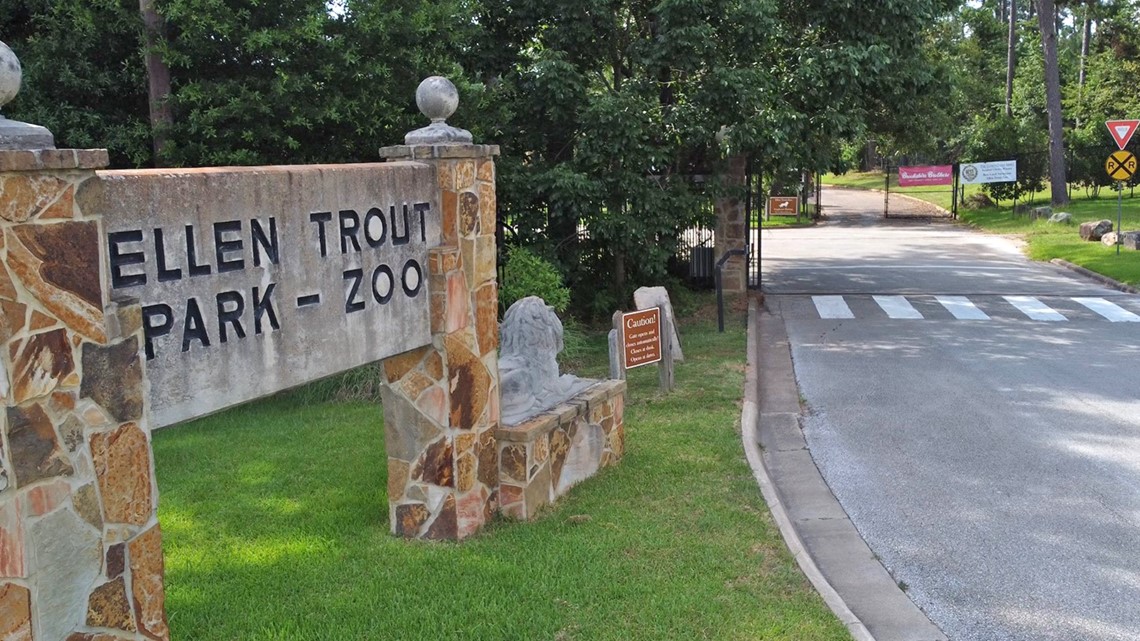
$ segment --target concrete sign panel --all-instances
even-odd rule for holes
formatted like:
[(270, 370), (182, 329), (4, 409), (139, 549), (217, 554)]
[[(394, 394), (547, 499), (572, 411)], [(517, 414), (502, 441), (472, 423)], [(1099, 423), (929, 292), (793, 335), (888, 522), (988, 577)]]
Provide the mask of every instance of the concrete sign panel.
[(952, 184), (953, 176), (953, 165), (942, 165), (940, 166), (905, 166), (899, 167), (898, 178), (898, 186), (903, 187), (926, 186), (948, 186)]
[(622, 315), (622, 323), (625, 369), (629, 369), (658, 362), (662, 359), (660, 309), (655, 307), (647, 310), (629, 313)]
[(440, 243), (440, 214), (434, 168), (416, 163), (101, 172), (95, 195), (105, 213), (106, 280), (113, 297), (129, 297), (141, 300), (151, 427), (169, 425), (401, 353), (431, 343), (428, 280), (428, 250)]
[(981, 184), (1011, 182), (1017, 182), (1017, 160), (962, 164), (960, 168), (960, 184)]

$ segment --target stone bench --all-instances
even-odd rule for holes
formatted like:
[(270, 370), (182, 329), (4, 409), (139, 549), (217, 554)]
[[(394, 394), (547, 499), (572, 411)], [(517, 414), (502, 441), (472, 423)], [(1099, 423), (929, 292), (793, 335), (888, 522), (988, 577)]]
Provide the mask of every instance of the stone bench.
[(606, 380), (598, 382), (566, 401), (516, 425), (504, 425), (496, 430), (500, 459), (500, 511), (508, 517), (525, 520), (533, 518), (543, 506), (551, 503), (576, 484), (592, 476), (605, 467), (617, 464), (624, 452), (624, 425), (623, 418), (626, 383), (620, 380)]

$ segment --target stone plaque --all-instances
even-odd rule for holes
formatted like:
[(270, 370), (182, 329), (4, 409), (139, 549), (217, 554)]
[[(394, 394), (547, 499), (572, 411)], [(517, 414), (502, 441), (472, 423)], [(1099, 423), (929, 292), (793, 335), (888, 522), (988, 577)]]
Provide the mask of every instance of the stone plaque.
[(660, 320), (661, 316), (660, 308), (655, 307), (647, 310), (623, 314), (622, 321), (625, 369), (627, 369), (658, 362), (662, 359)]
[(83, 196), (97, 200), (104, 215), (104, 277), (112, 297), (138, 298), (142, 306), (145, 364), (150, 385), (148, 403), (152, 427), (166, 426), (401, 353), (431, 343), (427, 255), (440, 242), (440, 216), (434, 168), (416, 162), (357, 165), (119, 171), (101, 172), (94, 192)]

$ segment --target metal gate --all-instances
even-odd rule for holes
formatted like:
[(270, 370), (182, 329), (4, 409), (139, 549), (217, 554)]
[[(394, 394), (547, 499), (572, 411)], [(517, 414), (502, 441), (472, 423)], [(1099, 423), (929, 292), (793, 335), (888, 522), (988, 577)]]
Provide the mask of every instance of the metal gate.
[[(747, 256), (748, 273), (747, 278), (748, 288), (758, 290), (762, 289), (763, 220), (770, 219), (767, 209), (767, 195), (763, 187), (763, 173), (757, 169), (759, 163), (754, 159), (750, 159), (746, 173), (745, 213), (748, 229)], [(796, 222), (810, 223), (822, 216), (822, 173), (803, 171), (797, 193), (799, 200), (799, 206), (796, 216)]]
[[(958, 163), (946, 165), (899, 166), (887, 164), (885, 168), (884, 183), (884, 218), (906, 219), (916, 219), (957, 218), (957, 212), (959, 179)], [(919, 176), (914, 180), (915, 186), (900, 186), (901, 183), (909, 182), (905, 178)], [(930, 201), (945, 201), (945, 206)], [(924, 179), (924, 174), (937, 174)], [(943, 174), (949, 172), (949, 176), (942, 178)], [(945, 184), (932, 184), (945, 181)]]

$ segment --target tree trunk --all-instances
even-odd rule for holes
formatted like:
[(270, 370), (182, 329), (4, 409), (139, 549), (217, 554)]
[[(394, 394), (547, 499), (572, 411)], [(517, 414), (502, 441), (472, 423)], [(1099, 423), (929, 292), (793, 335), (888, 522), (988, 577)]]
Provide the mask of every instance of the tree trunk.
[(1088, 58), (1091, 36), (1092, 23), (1091, 12), (1092, 11), (1091, 2), (1085, 4), (1084, 9), (1081, 48), (1079, 62), (1078, 85), (1078, 114), (1076, 118), (1076, 129), (1082, 128), (1082, 116), (1084, 109), (1084, 104), (1083, 95), (1086, 82), (1087, 58)]
[(1012, 117), (1012, 102), (1013, 86), (1016, 64), (1017, 28), (1017, 19), (1016, 0), (1010, 0), (1009, 5), (1007, 56), (1007, 69), (1005, 103), (1005, 113), (1007, 117)]
[(1063, 131), (1061, 96), (1057, 49), (1057, 41), (1054, 0), (1038, 0), (1037, 14), (1041, 31), (1044, 57), (1044, 77), (1046, 92), (1046, 105), (1048, 117), (1050, 142), (1049, 149), (1049, 157), (1051, 192), (1051, 201), (1053, 206), (1060, 206), (1068, 203)]
[(164, 155), (164, 149), (168, 132), (173, 124), (173, 117), (169, 102), (171, 91), (171, 78), (169, 68), (161, 58), (159, 45), (165, 38), (165, 26), (162, 18), (154, 9), (154, 0), (139, 0), (139, 6), (144, 25), (145, 48), (144, 53), (148, 79), (150, 123), (151, 125), (155, 167), (162, 167), (167, 165)]
[(613, 282), (614, 294), (619, 302), (618, 305), (620, 309), (626, 302), (625, 298), (627, 295), (626, 288), (627, 278), (625, 262), (625, 253), (621, 250), (616, 250), (614, 257), (614, 271)]
[(1082, 89), (1086, 83), (1086, 64), (1090, 46), (1092, 22), (1091, 15), (1091, 4), (1085, 4), (1084, 11), (1082, 37), (1080, 59), (1078, 84)]

